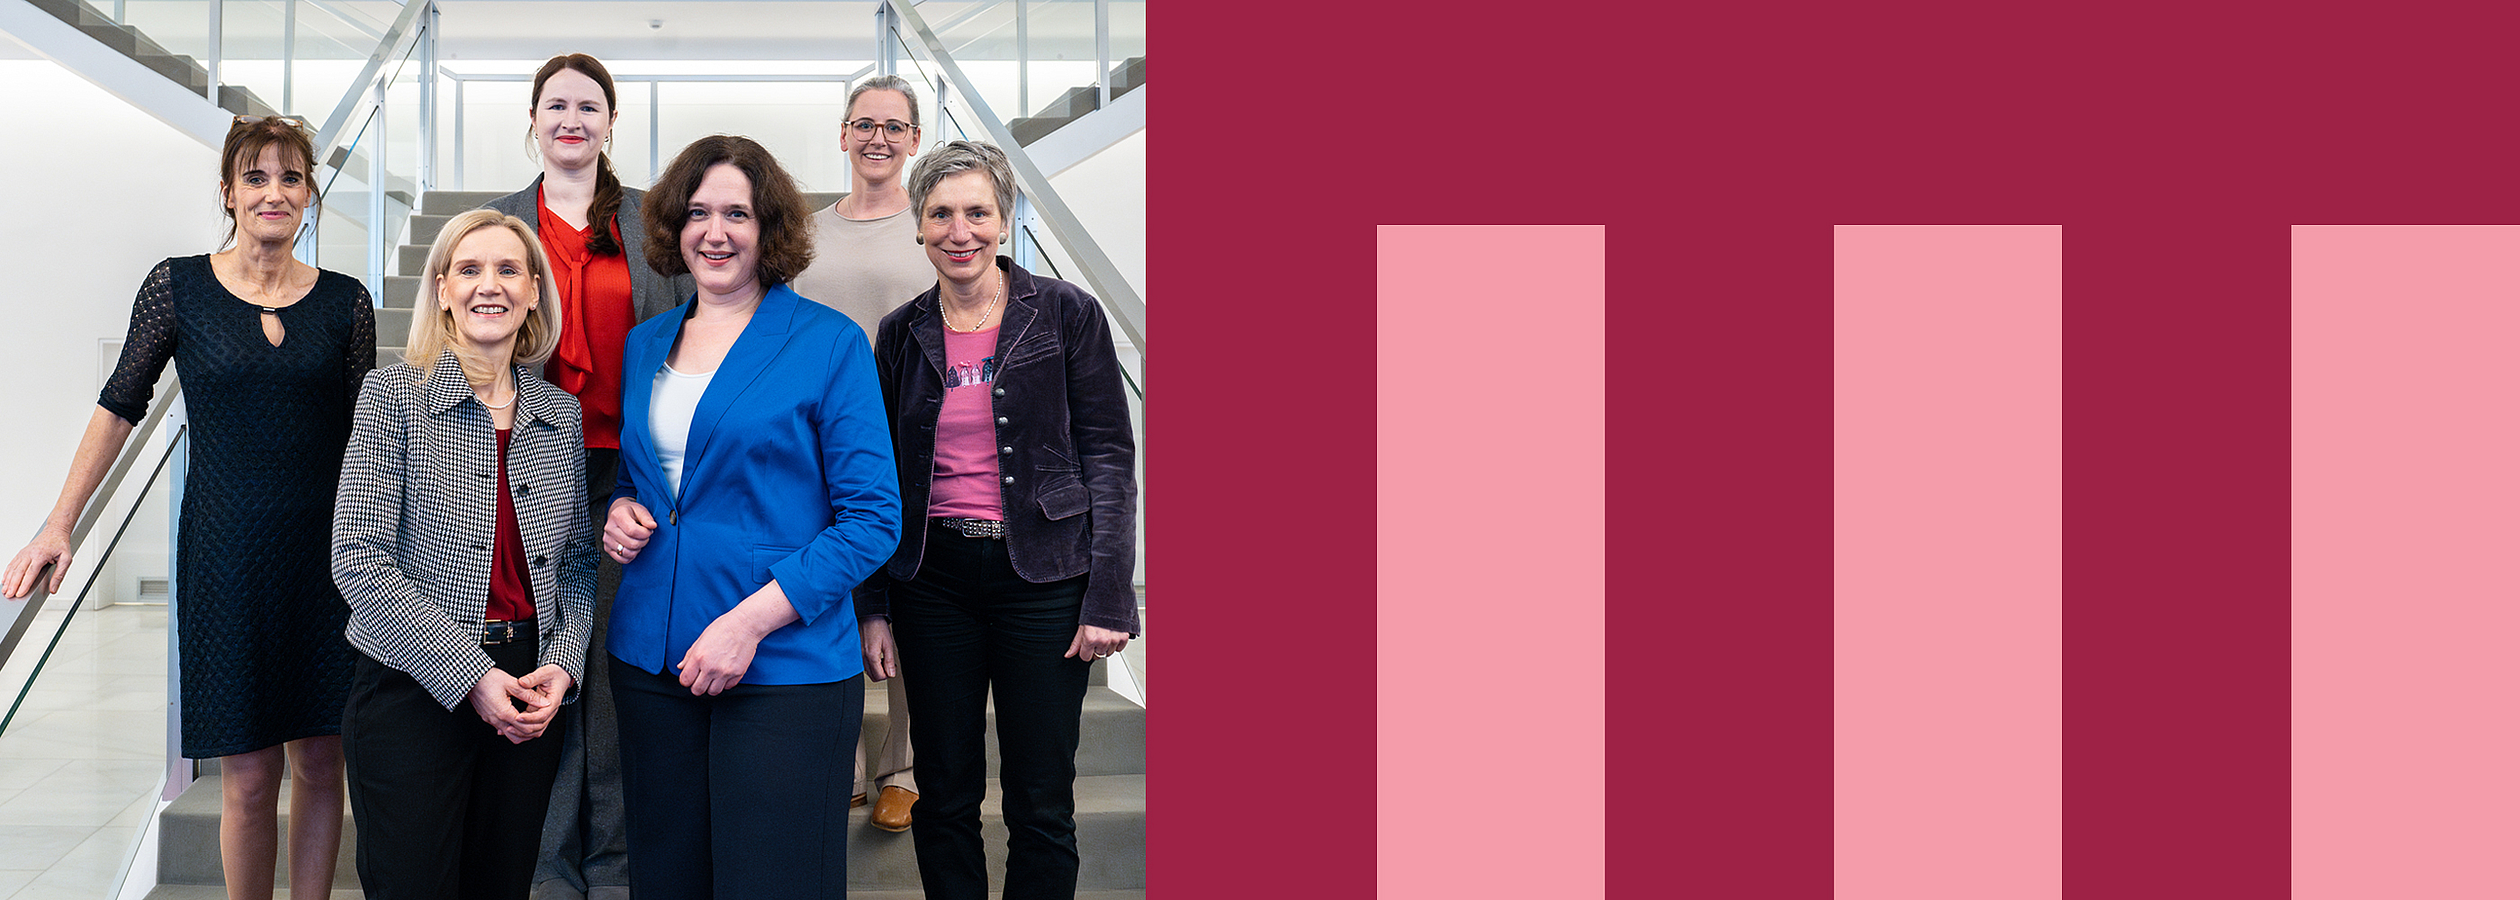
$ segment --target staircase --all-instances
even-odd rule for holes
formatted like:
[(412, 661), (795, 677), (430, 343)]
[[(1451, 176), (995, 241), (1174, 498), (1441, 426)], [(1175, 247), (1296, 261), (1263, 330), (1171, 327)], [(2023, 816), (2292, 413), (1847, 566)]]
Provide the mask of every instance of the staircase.
[[(1107, 687), (1107, 663), (1097, 662), (1084, 705), (1081, 744), (1077, 758), (1076, 819), (1081, 865), (1079, 900), (1145, 900), (1145, 709)], [(161, 815), (158, 885), (147, 900), (221, 900), (225, 892), (217, 854), (220, 782), (213, 765)], [(509, 192), (430, 192), (411, 221), (410, 239), (418, 243), (398, 248), (396, 275), (386, 276), (377, 316), (380, 365), (399, 361), (430, 244), (450, 218)], [(870, 807), (851, 812), (848, 871), (852, 897), (867, 900), (921, 900), (912, 835), (884, 832), (869, 825)], [(1007, 830), (996, 810), (1001, 792), (992, 778), (982, 821), (994, 881), (1002, 881)], [(360, 896), (355, 864), (356, 823), (346, 825), (332, 900), (351, 900)], [(869, 684), (864, 727), (870, 735), (883, 735), (891, 724), (882, 685)], [(546, 882), (535, 900), (584, 900), (560, 882)], [(997, 771), (993, 710), (987, 749), (990, 770)], [(839, 194), (807, 194), (808, 202), (829, 205)], [(284, 847), (277, 868), (284, 898), (287, 860)], [(280, 827), (285, 834), (288, 818), (284, 791)]]
[[(1083, 737), (1077, 759), (1077, 829), (1081, 861), (1079, 900), (1143, 900), (1145, 893), (1145, 710), (1104, 686), (1105, 663), (1098, 663), (1083, 707)], [(162, 813), (158, 885), (147, 900), (218, 900), (225, 895), (217, 850), (220, 776), (208, 773)], [(869, 825), (870, 807), (851, 812), (849, 875), (852, 896), (874, 900), (913, 900), (921, 896), (911, 835), (884, 832)], [(1000, 791), (992, 778), (982, 823), (994, 882), (1002, 878), (1007, 830), (995, 810)], [(356, 824), (346, 826), (334, 885), (333, 900), (360, 897), (355, 865)], [(890, 726), (881, 685), (869, 685), (865, 729), (880, 735)], [(581, 900), (562, 883), (546, 882), (536, 900)], [(280, 897), (286, 898), (286, 841), (278, 865)], [(988, 757), (991, 772), (997, 768), (993, 710)], [(288, 816), (284, 789), (279, 826), (285, 835)]]
[[(1098, 85), (1087, 85), (1070, 89), (1036, 115), (1016, 119), (1008, 123), (1008, 129), (1021, 145), (1028, 146), (1061, 127), (1097, 109), (1100, 102)], [(1145, 57), (1135, 57), (1126, 61), (1111, 71), (1111, 96), (1115, 99), (1143, 85), (1145, 81)]]
[[(207, 69), (197, 59), (167, 51), (130, 26), (113, 22), (77, 0), (29, 0), (30, 4), (61, 20), (145, 67), (157, 72), (198, 96), (204, 95), (209, 79)], [(247, 89), (232, 85), (221, 85), (218, 92), (218, 106), (239, 115), (276, 115), (275, 110)]]

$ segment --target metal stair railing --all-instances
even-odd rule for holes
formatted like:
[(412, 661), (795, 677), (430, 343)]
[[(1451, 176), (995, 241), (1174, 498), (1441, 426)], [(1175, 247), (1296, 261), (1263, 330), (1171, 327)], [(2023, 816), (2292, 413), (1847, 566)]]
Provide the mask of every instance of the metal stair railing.
[[(94, 587), (140, 506), (139, 500), (163, 472), (185, 428), (179, 424), (163, 444), (151, 440), (181, 395), (180, 380), (172, 379), (125, 442), (115, 460), (76, 521), (67, 542), (74, 568), (84, 562), (90, 571), (73, 595), (73, 602), (60, 627), (65, 628)], [(49, 564), (34, 574), (35, 588), (25, 599), (0, 601), (0, 613), (8, 616), (6, 626), (0, 629), (0, 668), (7, 667), (37, 618), (54, 595), (44, 588), (55, 565)], [(128, 505), (103, 548), (91, 556), (85, 552), (87, 541), (100, 519), (119, 502)], [(40, 659), (17, 688), (6, 714), (0, 714), (0, 734), (5, 734), (27, 692), (43, 671)], [(148, 474), (137, 491), (126, 497), (121, 490), (128, 475), (145, 462)], [(62, 633), (58, 629), (46, 645), (47, 655)]]

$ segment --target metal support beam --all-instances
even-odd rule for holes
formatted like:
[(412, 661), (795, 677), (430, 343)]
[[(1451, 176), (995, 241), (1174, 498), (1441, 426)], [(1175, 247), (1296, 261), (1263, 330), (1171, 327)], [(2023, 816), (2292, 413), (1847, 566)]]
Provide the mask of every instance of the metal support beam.
[(1014, 115), (1020, 117), (1029, 116), (1034, 109), (1029, 101), (1029, 53), (1027, 4), (1022, 0), (1015, 0), (1017, 35), (1018, 79), (1018, 103)]
[(1110, 31), (1108, 17), (1108, 0), (1095, 0), (1094, 5), (1098, 95), (1097, 109), (1106, 107), (1111, 103), (1110, 74), (1112, 65), (1110, 47)]
[(896, 59), (895, 55), (897, 24), (890, 1), (878, 4), (876, 12), (879, 52), (877, 60), (880, 74), (888, 76), (896, 74)]
[(453, 190), (462, 190), (465, 181), (463, 165), (466, 154), (464, 135), (465, 108), (464, 103), (464, 79), (454, 78), (452, 82), (452, 93), (451, 104), (454, 110), (451, 128), (452, 143), (454, 150), (450, 167), (451, 173), (450, 183)]
[(285, 115), (296, 115), (297, 111), (294, 101), (294, 63), (298, 0), (286, 0), (283, 7), (283, 45), (282, 49), (283, 77), (280, 111)]
[(214, 106), (218, 105), (223, 37), (222, 24), (222, 0), (211, 0), (207, 5), (207, 16), (208, 40), (206, 54), (206, 76), (205, 96)]
[(420, 37), (419, 120), (418, 128), (419, 156), (417, 167), (418, 189), (423, 192), (435, 190), (438, 147), (436, 142), (437, 104), (436, 91), (438, 80), (437, 37), (439, 33), (439, 11), (434, 0), (426, 0), (428, 8), (424, 16)]
[(366, 283), (371, 297), (383, 297), (382, 282), (386, 274), (387, 238), (385, 233), (386, 203), (385, 180), (387, 176), (386, 154), (388, 117), (384, 109), (391, 80), (380, 78), (373, 83), (374, 111), (366, 134), (359, 143), (366, 147), (369, 164), (367, 189), (369, 194), (369, 217), (367, 221), (368, 265)]
[(649, 142), (650, 170), (648, 182), (652, 186), (661, 173), (660, 146), (660, 129), (661, 115), (659, 82), (651, 80), (649, 84)]

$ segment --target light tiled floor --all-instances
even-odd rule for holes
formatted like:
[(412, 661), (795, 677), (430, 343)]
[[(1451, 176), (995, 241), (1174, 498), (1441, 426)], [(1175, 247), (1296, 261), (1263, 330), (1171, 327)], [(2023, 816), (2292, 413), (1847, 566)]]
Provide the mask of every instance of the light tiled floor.
[[(105, 896), (129, 861), (147, 816), (152, 813), (165, 755), (167, 609), (161, 606), (109, 606), (78, 612), (0, 740), (0, 899), (9, 900), (93, 899)], [(40, 615), (8, 665), (0, 668), (0, 711), (5, 711), (64, 617), (58, 609)]]

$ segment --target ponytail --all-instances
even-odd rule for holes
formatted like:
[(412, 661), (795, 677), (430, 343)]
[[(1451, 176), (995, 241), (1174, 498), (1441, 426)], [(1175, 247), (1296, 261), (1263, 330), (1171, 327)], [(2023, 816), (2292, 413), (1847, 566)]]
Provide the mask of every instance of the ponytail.
[(596, 184), (588, 215), (589, 223), (587, 248), (591, 255), (604, 256), (621, 255), (624, 249), (612, 233), (623, 196), (623, 187), (606, 155), (599, 152)]

